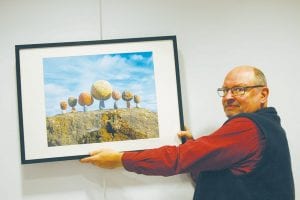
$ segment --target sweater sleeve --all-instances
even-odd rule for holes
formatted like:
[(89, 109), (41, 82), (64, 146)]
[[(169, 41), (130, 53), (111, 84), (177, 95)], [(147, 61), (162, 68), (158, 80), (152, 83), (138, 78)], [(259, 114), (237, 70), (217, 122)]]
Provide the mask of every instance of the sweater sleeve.
[(178, 146), (164, 146), (159, 148), (147, 150), (131, 152), (125, 152), (122, 157), (123, 166), (126, 170), (147, 175), (155, 175), (168, 176), (188, 172), (214, 170), (218, 170), (228, 168), (234, 172), (247, 172), (251, 171), (259, 160), (263, 144), (261, 141), (262, 139), (256, 126), (250, 119), (242, 117), (231, 120), (216, 131), (210, 135), (201, 137), (195, 140), (190, 140), (185, 143)]

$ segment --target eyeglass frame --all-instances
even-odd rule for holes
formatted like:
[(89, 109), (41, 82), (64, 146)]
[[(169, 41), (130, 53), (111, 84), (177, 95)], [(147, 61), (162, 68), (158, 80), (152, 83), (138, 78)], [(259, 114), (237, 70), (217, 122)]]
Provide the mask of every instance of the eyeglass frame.
[[(255, 85), (253, 86), (237, 86), (229, 88), (219, 88), (218, 87), (217, 92), (220, 97), (223, 97), (227, 95), (230, 89), (232, 96), (241, 96), (245, 94), (246, 90), (260, 87), (265, 87), (265, 85)], [(238, 88), (243, 90), (243, 93), (239, 94), (234, 94), (237, 93), (233, 91), (233, 89), (237, 89)], [(220, 92), (223, 91), (224, 95), (220, 95)]]

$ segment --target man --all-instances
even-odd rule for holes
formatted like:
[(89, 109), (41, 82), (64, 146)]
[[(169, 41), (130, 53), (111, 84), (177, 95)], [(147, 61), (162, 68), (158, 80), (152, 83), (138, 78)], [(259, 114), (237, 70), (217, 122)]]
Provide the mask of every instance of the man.
[(147, 175), (156, 175), (169, 176), (182, 173), (191, 172), (196, 183), (194, 198), (196, 200), (295, 200), (294, 187), (289, 150), (285, 132), (281, 126), (279, 117), (275, 109), (267, 106), (269, 91), (264, 74), (257, 68), (250, 66), (238, 66), (230, 71), (225, 78), (222, 88), (217, 90), (222, 99), (224, 111), (228, 119), (220, 128), (211, 134), (194, 140), (189, 131), (180, 131), (178, 136), (189, 138), (187, 142), (178, 146), (165, 146), (155, 149), (132, 152), (118, 152), (111, 150), (101, 150), (92, 152), (90, 156), (80, 161), (84, 163), (90, 163), (105, 168), (113, 168), (123, 166), (126, 170)]

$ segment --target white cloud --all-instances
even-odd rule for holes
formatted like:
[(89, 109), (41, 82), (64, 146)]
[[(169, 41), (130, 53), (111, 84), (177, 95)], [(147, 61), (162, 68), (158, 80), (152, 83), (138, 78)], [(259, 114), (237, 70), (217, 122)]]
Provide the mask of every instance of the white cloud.
[(45, 87), (45, 93), (50, 96), (59, 96), (63, 94), (69, 93), (69, 90), (66, 88), (62, 87), (58, 85), (52, 84), (46, 84)]
[(145, 58), (141, 55), (133, 54), (135, 55), (130, 56), (130, 59), (136, 61), (141, 61)]

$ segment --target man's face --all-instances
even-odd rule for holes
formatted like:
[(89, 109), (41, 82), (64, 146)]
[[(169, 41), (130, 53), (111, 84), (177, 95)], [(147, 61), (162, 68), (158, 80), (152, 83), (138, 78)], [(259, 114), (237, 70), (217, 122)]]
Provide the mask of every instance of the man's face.
[[(254, 112), (260, 109), (265, 101), (266, 101), (266, 97), (260, 86), (256, 88), (252, 88), (246, 89), (244, 95), (235, 95), (235, 97), (229, 89), (228, 93), (222, 98), (223, 109), (227, 117), (231, 117), (237, 114), (242, 113), (247, 113)], [(242, 69), (234, 69), (227, 75), (224, 81), (223, 88), (227, 88), (249, 86), (253, 86), (257, 85), (255, 82), (254, 72), (252, 70)]]

